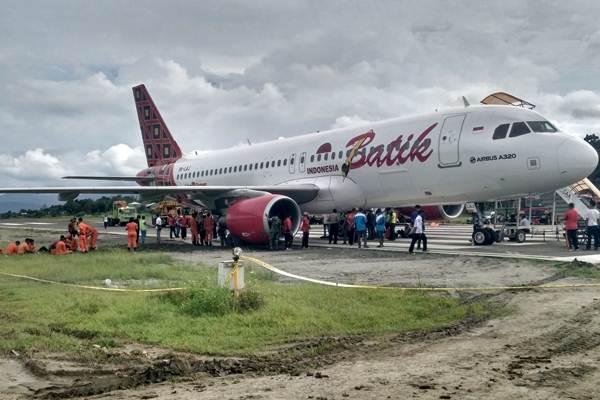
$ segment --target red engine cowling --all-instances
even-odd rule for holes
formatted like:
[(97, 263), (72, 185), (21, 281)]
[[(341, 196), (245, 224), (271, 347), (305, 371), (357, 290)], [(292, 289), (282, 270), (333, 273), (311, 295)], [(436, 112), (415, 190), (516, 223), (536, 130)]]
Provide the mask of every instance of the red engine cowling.
[(283, 221), (285, 217), (290, 216), (292, 220), (292, 232), (294, 233), (298, 230), (301, 219), (301, 212), (297, 203), (289, 197), (278, 195), (267, 194), (262, 196), (251, 198), (238, 200), (229, 205), (227, 210), (226, 221), (228, 229), (232, 235), (248, 243), (255, 244), (264, 244), (269, 242), (269, 228), (268, 219), (276, 215)]
[[(439, 205), (423, 206), (421, 207), (424, 212), (426, 220), (447, 220), (456, 218), (462, 214), (464, 209), (464, 204), (454, 204), (452, 205)], [(401, 215), (410, 216), (415, 209), (414, 207), (402, 207), (397, 210)]]

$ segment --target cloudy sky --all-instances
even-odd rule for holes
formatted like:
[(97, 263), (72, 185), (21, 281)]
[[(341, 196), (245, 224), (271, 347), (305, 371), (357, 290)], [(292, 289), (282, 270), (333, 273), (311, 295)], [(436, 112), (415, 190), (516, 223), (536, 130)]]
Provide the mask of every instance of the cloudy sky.
[(0, 1), (0, 186), (61, 185), (60, 177), (66, 174), (134, 174), (146, 165), (130, 87), (145, 82), (168, 125), (186, 152), (244, 145), (247, 137), (254, 142), (461, 104), (460, 96), (465, 95), (474, 103), (495, 90), (507, 91), (538, 105), (538, 110), (566, 131), (582, 134), (600, 131), (600, 2), (596, 1), (356, 1), (296, 1), (274, 0), (240, 1), (66, 1)]

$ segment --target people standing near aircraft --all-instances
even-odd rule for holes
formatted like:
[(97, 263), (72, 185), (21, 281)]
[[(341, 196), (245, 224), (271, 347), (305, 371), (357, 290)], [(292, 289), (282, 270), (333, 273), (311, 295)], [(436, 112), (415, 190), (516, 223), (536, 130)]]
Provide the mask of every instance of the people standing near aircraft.
[(598, 211), (596, 202), (592, 201), (589, 209), (586, 214), (587, 226), (587, 240), (586, 249), (589, 250), (591, 249), (591, 243), (593, 237), (594, 246), (594, 250), (598, 250), (600, 242), (600, 228), (598, 225), (598, 220), (600, 217), (600, 212)]
[(104, 229), (107, 230), (108, 224), (108, 217), (105, 215), (103, 219), (103, 221)]
[(367, 218), (362, 208), (360, 208), (358, 212), (354, 215), (354, 225), (356, 237), (356, 240), (358, 244), (358, 248), (362, 248), (361, 247), (364, 241), (364, 247), (368, 249), (367, 238)]
[(21, 243), (18, 239), (17, 241), (9, 243), (7, 247), (4, 252), (7, 256), (13, 256), (18, 254), (18, 249)]
[(330, 225), (329, 218), (329, 214), (325, 214), (321, 217), (323, 217), (322, 224), (323, 222), (323, 236), (320, 238), (324, 239), (328, 238), (329, 234)]
[(160, 244), (161, 240), (161, 234), (163, 221), (159, 214), (156, 214), (155, 225), (154, 225), (156, 229), (156, 234), (157, 244)]
[(187, 220), (185, 215), (181, 214), (180, 216), (179, 214), (178, 220), (180, 231), (180, 235), (182, 240), (185, 240), (187, 237), (187, 229), (188, 225), (187, 224)]
[(136, 251), (137, 245), (137, 236), (138, 226), (135, 222), (135, 219), (132, 217), (130, 217), (129, 222), (126, 224), (125, 229), (127, 231), (127, 235), (128, 243), (127, 245), (128, 251)]
[(147, 235), (147, 222), (144, 214), (143, 216), (142, 214), (139, 224), (140, 239), (139, 241), (142, 245), (145, 244), (145, 240)]
[(78, 233), (79, 241), (79, 251), (82, 253), (88, 253), (88, 237), (91, 233), (91, 227), (83, 221), (83, 217), (78, 217), (78, 227), (79, 235)]
[[(422, 210), (420, 205), (416, 205), (414, 211), (412, 212), (410, 217), (411, 221), (411, 225), (414, 226), (414, 222), (417, 216), (421, 215), (422, 220), (423, 232), (424, 232), (426, 224), (425, 222), (424, 215), (424, 211), (422, 214)], [(417, 237), (417, 249), (421, 249), (422, 242), (421, 237)]]
[(531, 231), (531, 223), (527, 216), (523, 214), (519, 222), (519, 229), (524, 231), (526, 233), (530, 233)]
[(379, 244), (377, 247), (383, 247), (384, 237), (385, 233), (386, 225), (385, 217), (381, 209), (377, 209), (376, 213), (375, 222), (376, 228), (376, 233)]
[(367, 240), (371, 240), (375, 239), (375, 215), (372, 210), (373, 209), (369, 209), (367, 212), (366, 216), (367, 220)]
[(284, 220), (283, 221), (282, 227), (284, 235), (285, 243), (285, 250), (291, 249), (291, 248), (293, 241), (293, 236), (292, 229), (293, 225), (292, 220), (290, 216), (286, 216)]
[(197, 216), (197, 212), (195, 210), (192, 214), (187, 216), (187, 224), (190, 228), (192, 245), (194, 246), (198, 246), (199, 244), (198, 229), (198, 225), (196, 221)]
[(270, 226), (269, 229), (269, 246), (270, 250), (278, 250), (279, 244), (279, 238), (281, 234), (282, 226), (282, 222), (280, 218), (276, 215), (275, 215), (269, 219)]
[(569, 251), (574, 251), (579, 249), (578, 240), (578, 220), (579, 216), (575, 208), (574, 203), (568, 203), (568, 209), (565, 213), (564, 218), (565, 229), (567, 234), (567, 238), (569, 246)]
[(217, 221), (217, 230), (218, 236), (220, 240), (220, 246), (225, 248), (226, 244), (227, 232), (226, 219), (224, 215), (220, 215)]
[(204, 226), (204, 222), (205, 214), (200, 212), (196, 219), (197, 223), (199, 232), (200, 246), (203, 246), (205, 242), (206, 235), (206, 231)]
[(90, 226), (90, 230), (88, 235), (89, 243), (89, 248), (92, 252), (93, 251), (97, 250), (98, 231), (97, 229)]
[(213, 237), (214, 229), (214, 220), (210, 212), (208, 212), (204, 219), (204, 224), (206, 239), (206, 245), (208, 246), (212, 246)]
[(329, 227), (329, 244), (337, 244), (338, 237), (339, 231), (339, 219), (340, 221), (339, 215), (336, 209), (333, 209), (331, 213), (328, 215)]
[(302, 239), (302, 243), (301, 248), (308, 248), (309, 235), (310, 229), (310, 220), (308, 212), (304, 212), (304, 214), (301, 223), (301, 230), (303, 234)]
[(354, 244), (355, 236), (354, 215), (355, 217), (356, 210), (354, 207), (346, 216), (346, 227), (348, 239), (348, 243), (351, 247)]
[(180, 237), (181, 229), (179, 217), (180, 213), (179, 211), (176, 217), (175, 215), (175, 238), (179, 238)]
[(397, 215), (393, 207), (390, 211), (390, 240), (393, 241), (396, 239), (396, 234), (395, 229), (398, 219), (397, 220)]
[(168, 214), (167, 217), (167, 224), (169, 227), (170, 233), (169, 231), (170, 239), (176, 238), (177, 237), (176, 232), (175, 218), (170, 214)]
[(134, 222), (135, 222), (137, 226), (136, 237), (136, 242), (137, 246), (139, 246), (140, 228), (140, 215), (138, 214), (135, 219)]
[(71, 218), (67, 228), (67, 232), (73, 237), (77, 236), (78, 235), (77, 222), (76, 218)]
[(413, 223), (414, 231), (412, 236), (411, 243), (409, 249), (409, 254), (413, 254), (415, 244), (417, 240), (421, 239), (423, 244), (423, 252), (427, 252), (427, 239), (424, 233), (423, 217), (422, 216), (423, 212), (421, 209), (418, 214), (415, 218), (414, 225)]
[(340, 227), (339, 231), (341, 234), (343, 240), (343, 244), (347, 244), (347, 226), (346, 215), (343, 211), (340, 214)]

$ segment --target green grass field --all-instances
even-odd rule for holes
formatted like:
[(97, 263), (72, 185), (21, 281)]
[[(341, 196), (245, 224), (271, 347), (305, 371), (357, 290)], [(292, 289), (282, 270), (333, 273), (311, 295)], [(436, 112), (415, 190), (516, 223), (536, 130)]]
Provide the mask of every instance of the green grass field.
[[(111, 347), (130, 341), (180, 350), (211, 354), (246, 354), (266, 350), (270, 346), (318, 336), (381, 335), (417, 330), (427, 330), (450, 324), (468, 317), (481, 317), (490, 311), (481, 303), (461, 305), (457, 300), (438, 295), (380, 289), (376, 290), (332, 288), (308, 284), (281, 284), (274, 281), (268, 272), (250, 269), (246, 273), (248, 286), (263, 295), (264, 306), (257, 310), (243, 313), (231, 312), (220, 315), (208, 314), (190, 315), (177, 300), (178, 296), (150, 293), (129, 293), (95, 291), (57, 285), (38, 283), (0, 275), (0, 350), (67, 352), (86, 358), (93, 356), (93, 344)], [(131, 254), (121, 251), (103, 251), (95, 254), (56, 257), (41, 255), (1, 258), (0, 271), (27, 275), (62, 282), (102, 286), (107, 277), (120, 287), (145, 288), (188, 286), (200, 293), (215, 294), (217, 268), (176, 262), (164, 253)]]

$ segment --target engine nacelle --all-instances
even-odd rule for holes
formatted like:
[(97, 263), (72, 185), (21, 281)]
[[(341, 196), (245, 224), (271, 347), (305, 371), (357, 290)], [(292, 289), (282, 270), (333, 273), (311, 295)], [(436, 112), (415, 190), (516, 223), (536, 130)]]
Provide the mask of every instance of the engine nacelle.
[(257, 197), (237, 200), (229, 205), (227, 211), (226, 220), (227, 226), (231, 234), (247, 243), (256, 244), (264, 244), (269, 242), (269, 226), (268, 219), (276, 215), (283, 221), (285, 217), (290, 216), (292, 220), (292, 231), (294, 235), (299, 228), (301, 220), (301, 212), (297, 203), (290, 198), (282, 195), (267, 194)]
[[(439, 205), (423, 206), (421, 207), (424, 212), (425, 216), (425, 220), (446, 220), (453, 219), (459, 217), (463, 213), (465, 205), (463, 204), (452, 204), (450, 205)], [(406, 216), (410, 216), (415, 209), (414, 207), (403, 207), (398, 209), (399, 213)]]

